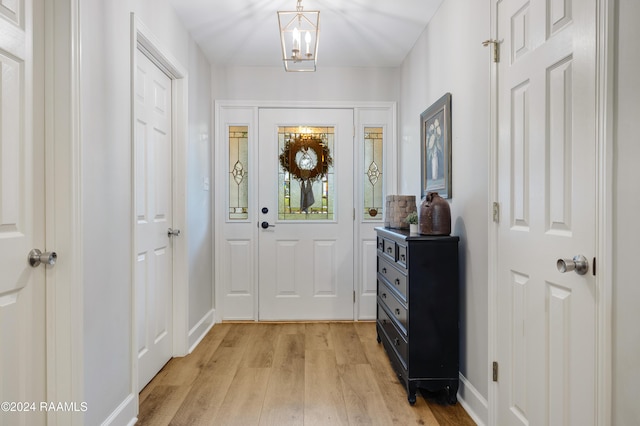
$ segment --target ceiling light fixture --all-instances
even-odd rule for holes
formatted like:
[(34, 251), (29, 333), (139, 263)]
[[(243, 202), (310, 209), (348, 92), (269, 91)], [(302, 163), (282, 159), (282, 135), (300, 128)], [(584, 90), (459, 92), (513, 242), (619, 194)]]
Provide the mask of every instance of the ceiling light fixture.
[(297, 0), (296, 11), (277, 11), (279, 25), (282, 50), (282, 56), (284, 67), (287, 72), (312, 72), (316, 71), (316, 66), (319, 35), (319, 11), (303, 11), (302, 0)]

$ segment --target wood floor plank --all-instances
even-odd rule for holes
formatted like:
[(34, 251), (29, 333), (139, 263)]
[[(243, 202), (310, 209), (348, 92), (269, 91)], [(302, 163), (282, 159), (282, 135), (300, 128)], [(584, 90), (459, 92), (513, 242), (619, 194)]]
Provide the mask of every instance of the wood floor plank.
[(304, 424), (304, 401), (305, 365), (304, 334), (281, 334), (278, 339), (273, 366), (266, 393), (259, 424), (263, 426), (275, 426), (286, 425), (291, 426)]
[(235, 425), (242, 426), (258, 424), (269, 378), (271, 373), (271, 368), (261, 368), (239, 367), (233, 381), (217, 414), (213, 423), (216, 425)]
[(261, 324), (256, 324), (251, 328), (250, 349), (245, 352), (242, 364), (244, 367), (263, 368), (267, 368), (271, 367), (275, 350), (275, 345), (282, 325), (276, 324), (263, 323)]
[(377, 425), (386, 426), (392, 424), (391, 418), (385, 405), (385, 397), (379, 388), (370, 364), (355, 364), (353, 365), (338, 365), (338, 370), (340, 374), (345, 402), (350, 424), (365, 425)]
[(368, 362), (360, 341), (358, 333), (356, 331), (353, 323), (330, 323), (330, 332), (334, 345), (336, 360), (339, 365), (350, 364), (365, 364)]
[(175, 386), (160, 385), (154, 386), (148, 397), (142, 403), (139, 408), (139, 412), (137, 425), (141, 425), (160, 426), (169, 425), (174, 414), (183, 402), (188, 393), (189, 387)]
[(341, 381), (338, 373), (335, 352), (331, 350), (307, 350), (305, 354), (305, 363), (304, 424), (317, 426), (332, 425), (348, 425), (349, 423), (344, 400)]
[(241, 347), (219, 347), (212, 355), (208, 362), (202, 369), (200, 374), (191, 387), (183, 403), (179, 408), (171, 421), (171, 425), (207, 425), (212, 424), (234, 379), (245, 349)]
[(333, 349), (333, 344), (330, 333), (330, 328), (329, 323), (309, 323), (305, 325), (305, 348), (308, 350), (314, 349), (315, 350), (324, 350)]

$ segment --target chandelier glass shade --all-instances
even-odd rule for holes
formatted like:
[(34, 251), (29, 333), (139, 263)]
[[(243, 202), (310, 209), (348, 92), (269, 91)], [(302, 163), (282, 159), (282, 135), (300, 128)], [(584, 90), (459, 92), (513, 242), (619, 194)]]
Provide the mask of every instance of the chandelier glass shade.
[(314, 72), (316, 69), (319, 35), (319, 11), (304, 11), (301, 4), (302, 0), (297, 0), (296, 11), (277, 11), (279, 24), (282, 53), (282, 57), (285, 70), (289, 72)]

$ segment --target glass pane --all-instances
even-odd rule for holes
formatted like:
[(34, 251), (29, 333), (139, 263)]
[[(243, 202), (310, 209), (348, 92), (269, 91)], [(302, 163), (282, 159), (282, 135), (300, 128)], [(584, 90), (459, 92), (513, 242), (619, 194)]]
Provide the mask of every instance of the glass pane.
[(229, 133), (229, 220), (248, 220), (248, 126), (229, 126)]
[(280, 127), (278, 132), (279, 148), (279, 189), (278, 216), (279, 220), (334, 220), (334, 209), (335, 185), (334, 176), (333, 159), (335, 136), (333, 127)]
[(364, 132), (364, 177), (363, 181), (364, 203), (364, 220), (382, 219), (383, 191), (383, 129), (379, 127), (365, 127)]

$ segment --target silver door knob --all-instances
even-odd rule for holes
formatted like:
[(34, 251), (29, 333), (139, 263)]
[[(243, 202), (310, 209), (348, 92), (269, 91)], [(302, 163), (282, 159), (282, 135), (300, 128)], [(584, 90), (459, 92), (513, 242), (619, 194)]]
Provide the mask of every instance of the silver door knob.
[(559, 272), (563, 273), (573, 271), (580, 275), (584, 275), (588, 272), (589, 268), (589, 264), (587, 259), (582, 255), (578, 255), (570, 259), (557, 259), (557, 268)]
[(175, 229), (169, 228), (167, 233), (168, 237), (175, 237), (180, 236), (181, 231), (179, 229)]
[(46, 265), (55, 265), (57, 260), (57, 256), (56, 252), (42, 252), (38, 249), (34, 249), (29, 252), (28, 259), (29, 264), (34, 268), (38, 266), (42, 263)]

